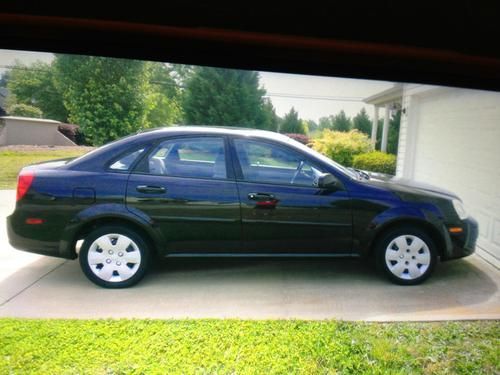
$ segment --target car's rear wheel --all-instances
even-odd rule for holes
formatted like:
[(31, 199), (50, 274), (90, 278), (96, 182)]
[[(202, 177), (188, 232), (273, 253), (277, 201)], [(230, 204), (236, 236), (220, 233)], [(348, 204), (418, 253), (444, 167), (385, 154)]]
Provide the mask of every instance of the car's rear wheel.
[(149, 265), (150, 251), (146, 242), (139, 234), (129, 228), (117, 226), (106, 226), (93, 231), (84, 239), (79, 256), (80, 265), (87, 278), (98, 285), (107, 288), (122, 288), (131, 286), (139, 282), (144, 276)]
[(376, 246), (377, 267), (392, 281), (401, 285), (415, 285), (420, 283), (427, 279), (433, 272), (437, 261), (437, 254), (435, 244), (426, 232), (417, 228), (406, 226), (391, 230), (384, 234)]

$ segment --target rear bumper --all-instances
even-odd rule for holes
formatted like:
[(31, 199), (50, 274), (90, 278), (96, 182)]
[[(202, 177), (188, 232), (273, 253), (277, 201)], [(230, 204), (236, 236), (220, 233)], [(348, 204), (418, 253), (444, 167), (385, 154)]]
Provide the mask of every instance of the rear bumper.
[[(73, 259), (77, 256), (65, 250), (66, 248), (60, 246), (60, 241), (45, 241), (43, 240), (30, 238), (26, 236), (30, 231), (28, 224), (20, 223), (15, 214), (12, 215), (7, 217), (7, 233), (10, 245), (16, 249), (28, 252), (57, 257), (69, 259)], [(39, 231), (41, 228), (32, 228), (33, 231)]]
[(441, 258), (443, 261), (461, 258), (471, 255), (475, 251), (476, 243), (478, 237), (479, 229), (477, 221), (471, 217), (470, 217), (462, 221), (463, 232), (458, 234), (448, 234), (447, 242), (448, 242), (446, 251)]

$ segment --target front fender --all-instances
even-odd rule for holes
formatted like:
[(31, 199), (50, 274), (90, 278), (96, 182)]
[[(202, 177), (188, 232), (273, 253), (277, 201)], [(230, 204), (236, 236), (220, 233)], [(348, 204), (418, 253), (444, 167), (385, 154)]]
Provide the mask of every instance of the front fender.
[(439, 241), (448, 248), (451, 244), (443, 219), (439, 210), (431, 205), (426, 205), (426, 207), (405, 206), (397, 207), (393, 207), (386, 210), (373, 217), (364, 227), (356, 228), (357, 232), (354, 237), (359, 239), (355, 245), (360, 255), (365, 256), (369, 254), (378, 236), (388, 228), (401, 224), (410, 224), (419, 225), (423, 227), (431, 229), (433, 235), (438, 236)]
[(149, 235), (158, 249), (164, 249), (166, 241), (158, 228), (154, 225), (152, 220), (144, 212), (134, 209), (130, 210), (123, 204), (110, 203), (108, 204), (99, 204), (91, 206), (81, 211), (73, 217), (65, 228), (59, 244), (59, 252), (68, 258), (72, 259), (76, 258), (75, 248), (75, 244), (78, 235), (85, 227), (98, 220), (110, 220), (114, 219), (128, 222), (139, 227)]

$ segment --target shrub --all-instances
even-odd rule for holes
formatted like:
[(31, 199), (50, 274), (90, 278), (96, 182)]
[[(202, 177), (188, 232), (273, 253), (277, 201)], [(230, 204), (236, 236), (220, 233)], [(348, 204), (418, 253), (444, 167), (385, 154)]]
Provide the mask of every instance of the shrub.
[(353, 167), (359, 169), (375, 172), (384, 173), (394, 175), (396, 170), (396, 156), (394, 155), (378, 151), (374, 151), (367, 153), (358, 155), (354, 157), (353, 163)]
[(309, 137), (307, 135), (295, 133), (287, 133), (283, 134), (305, 145), (309, 145), (311, 141)]
[(70, 124), (62, 124), (58, 126), (58, 131), (60, 132), (72, 141), (78, 145), (87, 145), (84, 135), (81, 131), (79, 126), (78, 125)]
[(348, 132), (333, 131), (328, 129), (322, 131), (320, 137), (312, 140), (312, 146), (316, 151), (320, 152), (341, 164), (348, 167), (352, 166), (354, 156), (371, 151), (371, 146), (368, 136), (356, 130), (352, 130)]
[(41, 110), (41, 109), (38, 108), (30, 105), (24, 104), (15, 104), (10, 107), (9, 111), (8, 111), (10, 116), (30, 117), (31, 118), (42, 118), (43, 114)]

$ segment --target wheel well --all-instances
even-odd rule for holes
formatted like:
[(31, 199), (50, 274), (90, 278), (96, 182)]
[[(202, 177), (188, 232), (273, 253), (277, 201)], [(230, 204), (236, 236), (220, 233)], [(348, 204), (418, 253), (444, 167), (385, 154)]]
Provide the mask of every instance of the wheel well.
[(432, 224), (417, 220), (410, 220), (403, 220), (394, 222), (389, 224), (379, 231), (372, 241), (369, 248), (369, 254), (371, 257), (374, 253), (374, 249), (378, 241), (389, 231), (402, 226), (408, 225), (416, 227), (426, 232), (431, 238), (434, 241), (438, 255), (441, 256), (445, 253), (445, 248), (446, 244), (443, 238), (439, 232)]
[(142, 228), (138, 225), (132, 221), (126, 219), (120, 218), (108, 217), (106, 218), (101, 218), (93, 220), (87, 223), (79, 230), (75, 236), (73, 243), (73, 247), (76, 254), (76, 245), (79, 240), (83, 240), (89, 233), (98, 228), (107, 225), (117, 225), (126, 227), (134, 231), (142, 237), (147, 243), (154, 255), (158, 254), (158, 250), (151, 236)]

